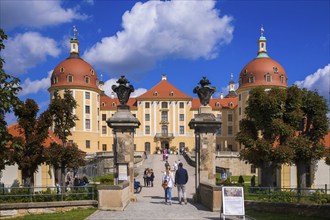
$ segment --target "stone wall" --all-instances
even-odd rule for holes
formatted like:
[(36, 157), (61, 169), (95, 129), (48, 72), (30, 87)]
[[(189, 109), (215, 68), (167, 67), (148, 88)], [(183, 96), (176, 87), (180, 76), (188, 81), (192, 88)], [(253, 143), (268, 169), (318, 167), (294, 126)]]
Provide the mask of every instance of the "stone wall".
[(208, 183), (200, 183), (199, 187), (200, 197), (200, 203), (202, 204), (209, 209), (214, 212), (220, 212), (222, 204), (222, 199), (221, 192), (222, 187), (213, 185)]
[(130, 201), (130, 191), (129, 184), (128, 180), (123, 182), (116, 185), (99, 185), (98, 188), (98, 209), (104, 210), (123, 211)]

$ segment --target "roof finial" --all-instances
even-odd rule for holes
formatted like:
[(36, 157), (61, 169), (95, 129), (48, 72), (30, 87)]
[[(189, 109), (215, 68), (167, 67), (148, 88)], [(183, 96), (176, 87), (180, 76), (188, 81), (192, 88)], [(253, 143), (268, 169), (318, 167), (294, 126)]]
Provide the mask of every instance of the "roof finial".
[(233, 80), (233, 73), (231, 73), (230, 78), (232, 82)]
[(261, 34), (262, 37), (264, 33), (264, 29), (262, 24), (261, 26), (261, 30), (260, 28)]
[(73, 39), (77, 39), (78, 33), (76, 26), (74, 24), (73, 29), (74, 34)]

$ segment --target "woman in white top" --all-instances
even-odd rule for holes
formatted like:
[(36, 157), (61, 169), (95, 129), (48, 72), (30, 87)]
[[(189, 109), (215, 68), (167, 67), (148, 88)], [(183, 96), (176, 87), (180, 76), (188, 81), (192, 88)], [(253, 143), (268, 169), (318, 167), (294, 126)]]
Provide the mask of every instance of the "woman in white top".
[(170, 168), (169, 166), (163, 174), (162, 179), (162, 184), (167, 183), (167, 187), (165, 189), (164, 187), (165, 195), (165, 203), (166, 205), (168, 200), (170, 206), (172, 203), (172, 188), (174, 184), (174, 178), (173, 174), (170, 170)]

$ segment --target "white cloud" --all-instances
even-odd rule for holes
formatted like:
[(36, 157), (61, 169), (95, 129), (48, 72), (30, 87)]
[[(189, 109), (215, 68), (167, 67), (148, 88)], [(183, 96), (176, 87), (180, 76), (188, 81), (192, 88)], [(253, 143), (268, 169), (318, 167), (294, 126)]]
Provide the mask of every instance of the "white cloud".
[(321, 69), (318, 69), (316, 72), (312, 74), (307, 76), (304, 80), (300, 81), (296, 81), (294, 84), (301, 88), (305, 88), (311, 90), (317, 90), (319, 94), (323, 96), (325, 99), (329, 101), (330, 89), (330, 64)]
[(123, 30), (119, 32), (114, 36), (106, 37), (92, 47), (83, 54), (84, 59), (91, 63), (96, 67), (117, 76), (124, 74), (137, 78), (139, 74), (152, 68), (156, 62), (168, 58), (197, 59), (201, 58), (210, 59), (217, 57), (219, 46), (230, 43), (232, 39), (233, 26), (231, 24), (232, 17), (226, 16), (220, 17), (219, 11), (215, 7), (215, 1), (149, 1), (144, 3), (136, 3), (130, 11), (126, 11), (122, 18), (122, 24)]
[[(106, 95), (111, 96), (112, 92), (113, 92), (112, 87), (112, 85), (119, 85), (116, 83), (118, 79), (112, 78), (114, 79), (107, 80), (104, 84), (104, 90)], [(131, 93), (130, 97), (133, 98), (133, 97), (137, 97), (145, 93), (146, 91), (147, 93), (147, 89), (143, 88), (137, 88), (139, 89), (134, 89), (136, 90), (132, 93)], [(116, 95), (114, 92), (113, 94), (116, 96)]]
[(90, 5), (94, 5), (95, 3), (95, 1), (93, 0), (85, 0), (83, 1)]
[(7, 74), (16, 75), (22, 74), (26, 73), (27, 69), (34, 67), (38, 64), (46, 60), (47, 56), (57, 57), (61, 52), (57, 45), (56, 41), (50, 38), (42, 36), (42, 35), (36, 32), (25, 32), (27, 33), (17, 35), (13, 38), (8, 38), (5, 50), (3, 50), (3, 57), (6, 62), (4, 66)]
[(0, 14), (1, 25), (5, 30), (10, 29), (21, 26), (22, 27), (29, 27), (40, 28), (46, 26), (54, 25), (71, 22), (75, 19), (80, 20), (85, 20), (88, 16), (78, 13), (76, 9), (64, 9), (61, 5), (61, 1), (57, 0), (47, 1), (49, 0), (39, 0), (19, 1), (1, 1)]
[(31, 81), (30, 78), (25, 79), (25, 81), (20, 85), (22, 88), (21, 92), (19, 94), (20, 96), (24, 96), (30, 94), (35, 94), (42, 90), (46, 91), (50, 86), (50, 80), (53, 70), (52, 70), (48, 72), (48, 76), (47, 77), (40, 80)]

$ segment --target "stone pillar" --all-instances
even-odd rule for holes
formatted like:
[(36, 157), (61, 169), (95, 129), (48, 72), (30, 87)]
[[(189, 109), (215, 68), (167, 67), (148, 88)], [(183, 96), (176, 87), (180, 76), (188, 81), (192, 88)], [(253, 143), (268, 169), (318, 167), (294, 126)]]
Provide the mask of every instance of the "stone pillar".
[(211, 184), (215, 184), (215, 158), (216, 136), (216, 131), (220, 128), (221, 124), (220, 119), (216, 118), (213, 113), (208, 113), (212, 110), (210, 106), (203, 106), (199, 108), (199, 112), (194, 119), (192, 119), (189, 123), (190, 128), (195, 130), (195, 141), (196, 149), (195, 153), (196, 163), (196, 177), (198, 180), (196, 186), (198, 188), (200, 182), (205, 182)]
[(212, 108), (208, 105), (211, 95), (215, 92), (215, 87), (209, 87), (210, 82), (204, 76), (199, 84), (203, 87), (195, 87), (194, 92), (198, 94), (200, 101), (203, 105), (199, 107), (199, 112), (189, 123), (189, 127), (195, 131), (195, 154), (196, 166), (195, 170), (196, 178), (195, 182), (196, 188), (196, 198), (198, 202), (200, 199), (199, 186), (202, 181), (209, 184), (215, 185), (215, 159), (216, 137), (216, 132), (221, 126), (220, 119), (216, 118), (212, 112)]
[(124, 77), (126, 76), (122, 76), (117, 82), (119, 86), (113, 84), (112, 89), (116, 94), (121, 104), (117, 108), (117, 112), (110, 118), (107, 121), (108, 126), (113, 129), (114, 137), (113, 154), (114, 152), (115, 179), (115, 186), (124, 181), (129, 181), (130, 193), (130, 199), (135, 201), (136, 199), (134, 195), (134, 135), (135, 129), (139, 127), (140, 123), (138, 119), (133, 116), (128, 105), (126, 105), (130, 95), (134, 90), (133, 85), (128, 85), (129, 81)]
[(129, 106), (125, 106), (121, 105), (123, 106), (118, 106), (117, 111), (114, 116), (107, 120), (108, 126), (113, 129), (114, 135), (114, 140), (113, 151), (114, 155), (115, 177), (115, 186), (126, 180), (130, 182), (130, 190), (131, 198), (134, 199), (134, 133), (135, 129), (139, 127), (140, 123), (137, 118), (134, 117), (130, 111)]

